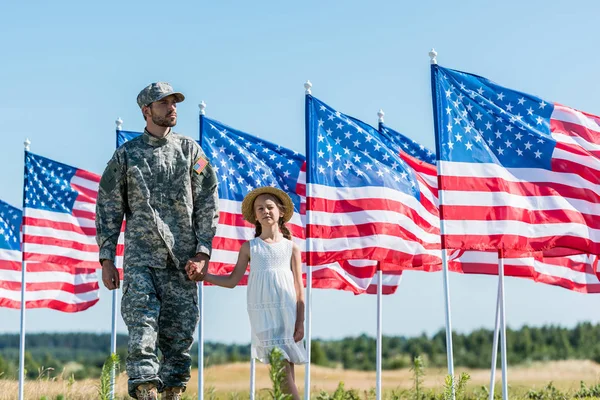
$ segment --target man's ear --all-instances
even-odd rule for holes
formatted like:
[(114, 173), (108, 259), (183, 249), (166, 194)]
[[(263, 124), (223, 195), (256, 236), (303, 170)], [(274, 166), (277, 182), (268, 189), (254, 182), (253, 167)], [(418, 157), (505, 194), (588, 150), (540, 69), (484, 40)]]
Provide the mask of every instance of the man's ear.
[(142, 109), (142, 113), (144, 117), (144, 118), (151, 117), (151, 111), (150, 106), (143, 106)]

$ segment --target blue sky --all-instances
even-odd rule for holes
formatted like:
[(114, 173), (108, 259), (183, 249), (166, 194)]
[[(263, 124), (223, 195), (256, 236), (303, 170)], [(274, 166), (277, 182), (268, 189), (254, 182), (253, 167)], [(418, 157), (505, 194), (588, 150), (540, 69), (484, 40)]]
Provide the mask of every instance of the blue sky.
[[(29, 137), (32, 151), (100, 174), (114, 149), (114, 120), (121, 116), (126, 130), (141, 130), (145, 125), (135, 101), (138, 92), (151, 81), (169, 81), (187, 97), (179, 107), (177, 131), (193, 137), (198, 135), (198, 102), (207, 102), (207, 115), (231, 126), (304, 152), (304, 82), (309, 78), (313, 84), (313, 94), (336, 109), (375, 125), (380, 107), (386, 112), (386, 124), (434, 149), (428, 50), (435, 47), (440, 65), (480, 74), (497, 83), (596, 114), (600, 114), (597, 77), (600, 56), (597, 50), (597, 17), (600, 7), (596, 1), (553, 1), (451, 2), (445, 1), (411, 2), (388, 1), (218, 2), (119, 2), (108, 0), (100, 2), (61, 1), (5, 2), (0, 3), (1, 88), (0, 105), (3, 171), (0, 181), (0, 198), (14, 205), (21, 205), (23, 159), (22, 142)], [(600, 296), (580, 294), (523, 280), (506, 278), (506, 315), (509, 326), (553, 324), (571, 326), (580, 321), (600, 322)], [(430, 334), (444, 327), (442, 274), (406, 273), (398, 293), (384, 298), (384, 335), (407, 335)], [(335, 338), (376, 332), (376, 297), (329, 291), (313, 291), (313, 338)], [(453, 328), (461, 332), (493, 326), (497, 277), (450, 275)], [(208, 340), (244, 343), (249, 341), (249, 325), (245, 307), (245, 289), (205, 289), (205, 333)], [(29, 310), (27, 320), (28, 332), (55, 331), (110, 332), (111, 293), (103, 289), (100, 303), (86, 312), (72, 315), (48, 310)], [(0, 308), (0, 332), (19, 332), (19, 311)], [(127, 331), (120, 319), (119, 331)]]

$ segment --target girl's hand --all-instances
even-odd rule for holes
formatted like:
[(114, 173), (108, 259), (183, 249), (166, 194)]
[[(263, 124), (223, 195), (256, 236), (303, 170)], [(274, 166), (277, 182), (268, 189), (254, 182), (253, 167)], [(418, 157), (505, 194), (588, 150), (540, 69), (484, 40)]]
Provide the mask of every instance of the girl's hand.
[(301, 321), (296, 322), (296, 323), (293, 337), (295, 342), (300, 342), (304, 337), (304, 325), (302, 321)]
[(205, 277), (208, 270), (209, 260), (208, 255), (200, 253), (191, 259), (186, 263), (185, 270), (189, 279), (197, 282), (204, 280)]

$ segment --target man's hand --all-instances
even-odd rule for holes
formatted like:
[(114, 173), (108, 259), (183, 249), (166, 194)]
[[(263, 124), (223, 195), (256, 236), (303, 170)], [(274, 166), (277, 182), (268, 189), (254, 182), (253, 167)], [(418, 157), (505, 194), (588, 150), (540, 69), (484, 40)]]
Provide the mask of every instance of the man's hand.
[(191, 258), (186, 264), (185, 269), (189, 279), (195, 281), (203, 281), (207, 273), (209, 262), (209, 256), (203, 253), (198, 253), (195, 257)]
[(120, 287), (120, 279), (118, 271), (113, 261), (104, 259), (102, 263), (102, 279), (103, 283), (107, 289), (112, 290), (116, 289)]
[(293, 336), (294, 340), (296, 343), (301, 341), (304, 337), (304, 325), (303, 321), (297, 321), (295, 325), (295, 328)]

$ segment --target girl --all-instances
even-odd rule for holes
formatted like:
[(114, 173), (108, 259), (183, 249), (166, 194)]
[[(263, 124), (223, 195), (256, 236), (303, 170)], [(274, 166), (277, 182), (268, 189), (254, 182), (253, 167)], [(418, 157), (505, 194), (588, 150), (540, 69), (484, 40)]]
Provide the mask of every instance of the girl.
[(195, 280), (204, 280), (215, 285), (232, 288), (238, 284), (250, 263), (247, 293), (247, 307), (252, 331), (251, 356), (266, 364), (271, 350), (276, 347), (282, 351), (285, 361), (287, 390), (296, 399), (300, 399), (295, 382), (294, 365), (307, 363), (306, 354), (302, 341), (304, 334), (304, 296), (301, 269), (301, 253), (299, 247), (291, 241), (291, 234), (285, 224), (293, 216), (293, 204), (289, 196), (281, 190), (273, 187), (260, 187), (248, 193), (242, 203), (242, 212), (244, 219), (256, 226), (255, 238), (243, 244), (240, 250), (237, 262), (231, 274), (227, 276), (223, 276), (206, 273), (206, 266), (202, 272), (192, 268), (188, 268), (188, 276)]

